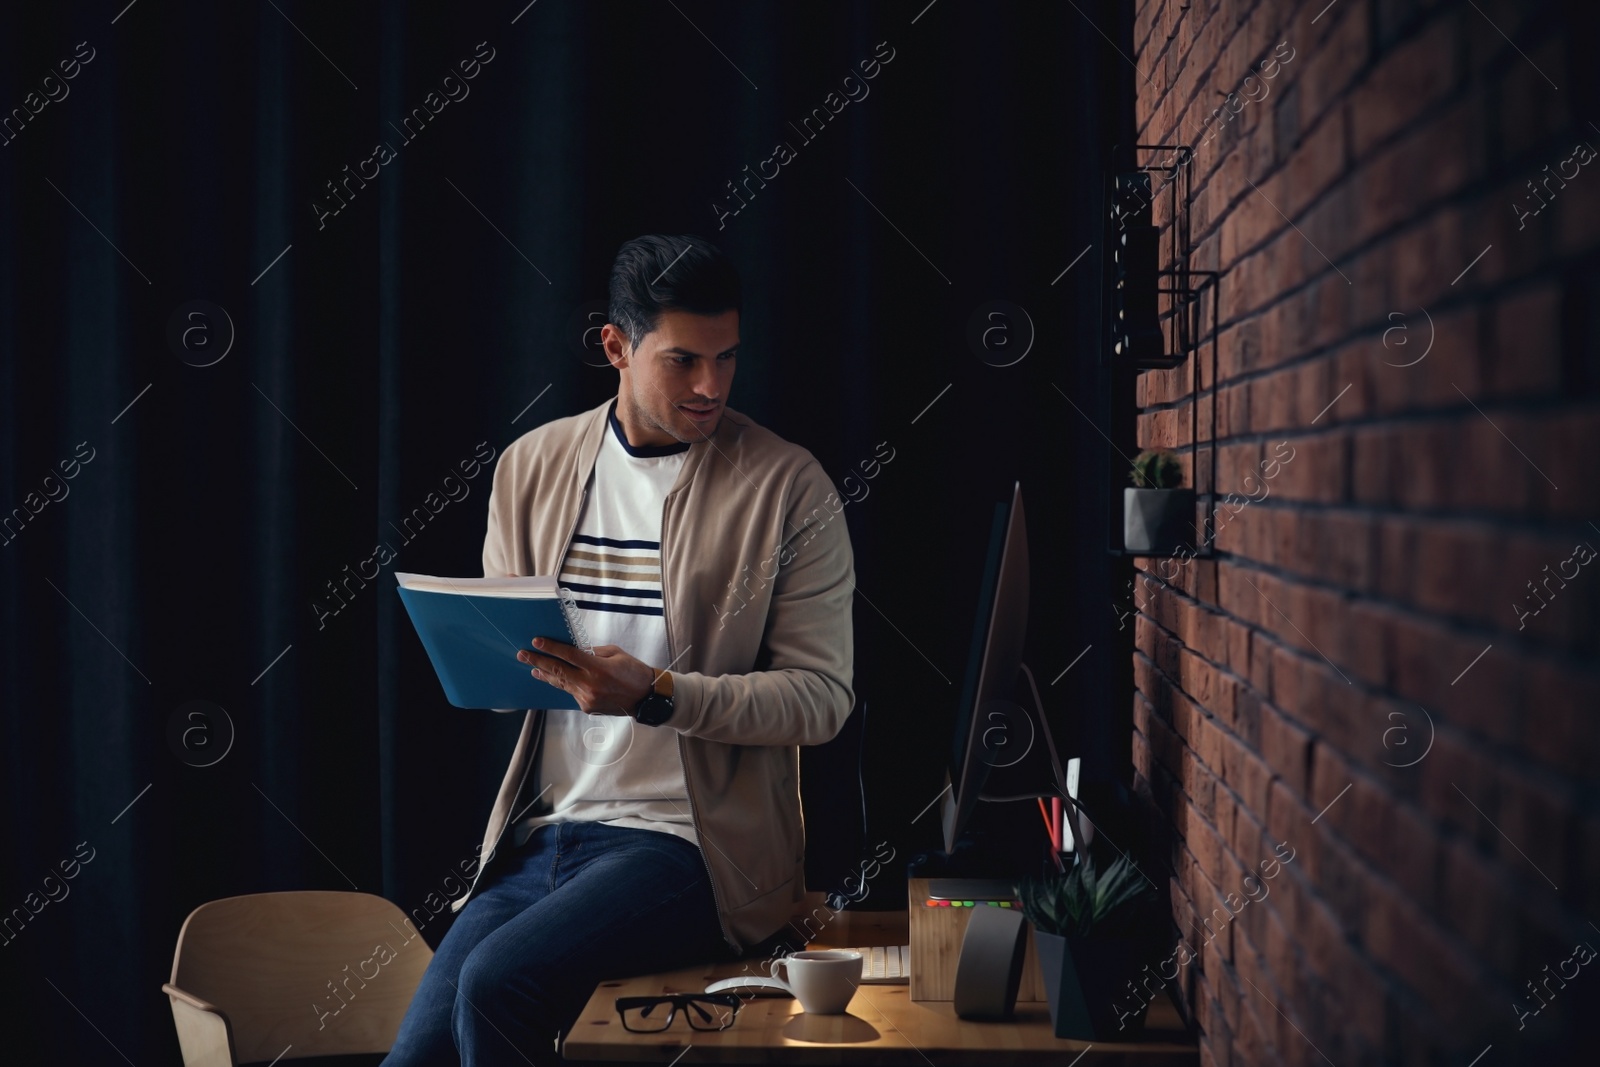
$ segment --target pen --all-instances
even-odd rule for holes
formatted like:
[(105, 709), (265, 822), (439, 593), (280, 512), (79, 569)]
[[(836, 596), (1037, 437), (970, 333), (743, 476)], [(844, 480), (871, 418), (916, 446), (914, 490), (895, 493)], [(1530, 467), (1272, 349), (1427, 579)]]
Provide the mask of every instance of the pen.
[(1059, 852), (1059, 841), (1056, 835), (1055, 824), (1051, 821), (1049, 812), (1046, 807), (1043, 798), (1036, 798), (1041, 816), (1044, 821), (1051, 843), (1053, 852)]

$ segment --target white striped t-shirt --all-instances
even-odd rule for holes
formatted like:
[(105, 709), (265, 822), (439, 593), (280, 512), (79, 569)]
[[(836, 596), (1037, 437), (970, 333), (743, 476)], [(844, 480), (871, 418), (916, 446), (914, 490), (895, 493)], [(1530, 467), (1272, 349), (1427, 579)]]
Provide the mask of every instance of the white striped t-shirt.
[[(670, 662), (661, 590), (660, 537), (663, 502), (681, 470), (689, 444), (629, 447), (612, 405), (608, 430), (597, 455), (584, 508), (558, 580), (574, 594), (591, 642), (596, 645), (614, 644), (655, 669), (666, 668)], [(659, 830), (698, 843), (692, 822), (676, 732), (669, 724), (657, 727), (637, 725), (631, 717), (592, 715), (570, 710), (547, 710), (538, 779), (543, 793), (516, 831), (515, 843), (522, 844), (535, 826), (556, 821), (596, 821), (618, 826)]]

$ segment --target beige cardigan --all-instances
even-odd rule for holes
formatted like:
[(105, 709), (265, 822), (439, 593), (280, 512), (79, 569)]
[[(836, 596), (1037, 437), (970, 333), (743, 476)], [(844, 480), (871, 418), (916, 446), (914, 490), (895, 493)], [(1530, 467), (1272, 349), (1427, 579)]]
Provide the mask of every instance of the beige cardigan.
[[(782, 928), (804, 898), (804, 830), (798, 794), (798, 745), (820, 744), (836, 735), (853, 706), (853, 555), (840, 500), (829, 477), (810, 454), (726, 407), (714, 439), (694, 442), (663, 506), (661, 541), (663, 608), (672, 660), (674, 715), (662, 728), (677, 731), (693, 819), (727, 941), (737, 952)], [(582, 509), (611, 400), (583, 414), (554, 420), (523, 435), (505, 450), (495, 470), (483, 556), (484, 576), (558, 575)], [(482, 856), (491, 858), (511, 816), (541, 791), (536, 779), (545, 710), (529, 709), (485, 831)], [(478, 879), (451, 907), (458, 912), (477, 889)]]

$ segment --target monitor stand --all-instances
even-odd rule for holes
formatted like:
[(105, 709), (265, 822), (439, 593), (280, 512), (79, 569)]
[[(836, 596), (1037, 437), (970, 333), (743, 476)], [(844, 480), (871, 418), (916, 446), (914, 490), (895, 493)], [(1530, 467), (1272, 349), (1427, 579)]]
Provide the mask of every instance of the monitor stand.
[[(1026, 664), (1021, 664), (1012, 692), (1019, 700), (993, 700), (982, 709), (987, 721), (994, 723), (981, 735), (991, 755), (983, 761), (988, 769), (978, 787), (978, 800), (991, 804), (1060, 796), (1072, 810), (1076, 789), (1069, 789), (1069, 778), (1062, 768), (1034, 677)], [(950, 899), (1013, 899), (1010, 880), (993, 876), (1015, 870), (1020, 874), (1030, 865), (1018, 856), (1016, 845), (987, 848), (977, 827), (969, 826), (951, 854), (937, 848), (920, 854), (908, 863), (908, 875), (942, 882), (947, 879), (965, 884), (958, 893), (954, 884), (946, 887)], [(953, 819), (954, 796), (947, 788), (944, 816)], [(1086, 819), (1080, 816), (1069, 829), (1092, 830)], [(1041, 828), (1029, 820), (1030, 833)], [(1078, 842), (1087, 838), (1075, 833)]]

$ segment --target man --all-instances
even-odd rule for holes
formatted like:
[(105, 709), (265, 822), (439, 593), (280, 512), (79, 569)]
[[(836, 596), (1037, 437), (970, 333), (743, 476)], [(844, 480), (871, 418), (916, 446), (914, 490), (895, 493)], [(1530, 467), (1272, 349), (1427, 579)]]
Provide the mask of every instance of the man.
[(833, 738), (851, 710), (853, 554), (833, 484), (812, 456), (727, 407), (739, 340), (740, 285), (730, 261), (700, 237), (645, 236), (623, 244), (611, 271), (609, 318), (600, 338), (620, 381), (615, 400), (532, 430), (506, 449), (495, 470), (483, 559), (485, 576), (555, 574), (575, 595), (594, 652), (542, 638), (518, 655), (536, 676), (575, 696), (582, 712), (529, 710), (484, 836), (484, 863), (425, 974), (386, 1065), (459, 1064), (473, 1067), (546, 1061), (599, 980), (732, 958), (777, 933), (803, 898), (804, 840), (798, 796), (798, 747)]

